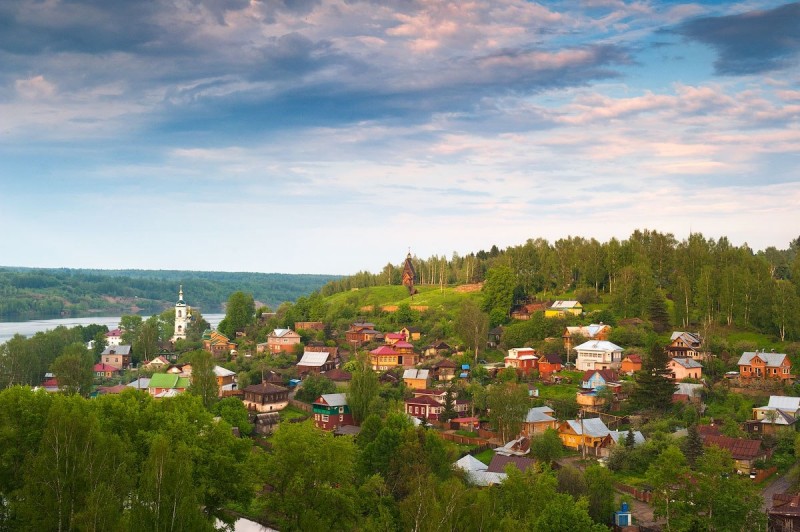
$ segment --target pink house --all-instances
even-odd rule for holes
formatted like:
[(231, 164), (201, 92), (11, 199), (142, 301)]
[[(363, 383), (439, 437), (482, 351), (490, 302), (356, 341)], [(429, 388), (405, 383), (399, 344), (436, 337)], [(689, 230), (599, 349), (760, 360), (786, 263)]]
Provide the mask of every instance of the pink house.
[(691, 358), (672, 358), (667, 365), (672, 375), (672, 379), (676, 381), (680, 381), (684, 379), (689, 378), (698, 380), (702, 378), (702, 364)]

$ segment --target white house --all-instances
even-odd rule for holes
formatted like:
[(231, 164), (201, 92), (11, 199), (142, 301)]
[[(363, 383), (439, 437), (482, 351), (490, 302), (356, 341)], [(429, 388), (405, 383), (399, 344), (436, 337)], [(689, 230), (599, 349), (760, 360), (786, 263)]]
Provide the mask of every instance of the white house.
[(576, 368), (581, 371), (610, 369), (619, 370), (621, 363), (623, 349), (609, 341), (599, 340), (591, 340), (573, 348), (577, 354), (576, 364)]

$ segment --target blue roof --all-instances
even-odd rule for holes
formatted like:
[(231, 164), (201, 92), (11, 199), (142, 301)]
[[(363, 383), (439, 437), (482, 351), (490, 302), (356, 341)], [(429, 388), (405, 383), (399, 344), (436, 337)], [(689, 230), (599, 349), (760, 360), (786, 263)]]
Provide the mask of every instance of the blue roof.
[(466, 378), (468, 377), (468, 373), (462, 372), (460, 375), (461, 378)]
[(464, 370), (468, 370), (470, 369), (470, 365), (468, 364), (462, 364), (461, 369)]

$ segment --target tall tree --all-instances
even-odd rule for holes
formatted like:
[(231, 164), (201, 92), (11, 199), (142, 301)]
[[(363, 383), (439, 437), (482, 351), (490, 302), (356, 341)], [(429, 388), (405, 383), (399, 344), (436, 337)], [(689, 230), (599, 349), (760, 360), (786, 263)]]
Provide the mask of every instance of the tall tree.
[(353, 370), (349, 389), (347, 393), (347, 400), (355, 422), (359, 424), (369, 416), (370, 412), (370, 407), (378, 396), (380, 384), (376, 373), (372, 370), (366, 353), (362, 352), (357, 354), (355, 366)]
[(502, 440), (507, 443), (518, 434), (529, 408), (529, 399), (527, 386), (511, 382), (493, 384), (489, 389), (487, 401), (490, 412), (490, 419), (499, 432)]
[(91, 390), (93, 378), (93, 359), (84, 345), (85, 344), (77, 343), (66, 347), (60, 356), (54, 360), (51, 370), (58, 381), (59, 389), (64, 392), (70, 394), (79, 394), (87, 396)]
[(252, 294), (247, 294), (241, 291), (237, 291), (229, 296), (226, 308), (226, 317), (219, 323), (218, 330), (230, 338), (235, 338), (236, 332), (244, 330), (255, 321), (255, 303)]
[(488, 270), (485, 283), (482, 290), (484, 295), (483, 310), (492, 315), (496, 315), (500, 321), (494, 325), (505, 322), (507, 318), (510, 314), (514, 298), (514, 291), (518, 283), (511, 268), (507, 266), (496, 266)]
[(203, 404), (206, 408), (210, 408), (217, 400), (219, 395), (219, 388), (214, 370), (215, 364), (212, 355), (204, 350), (198, 350), (189, 354), (189, 359), (192, 369), (191, 380), (191, 384), (187, 392), (200, 398)]
[(634, 403), (640, 407), (645, 409), (664, 410), (670, 407), (672, 403), (672, 396), (675, 390), (675, 386), (671, 379), (671, 373), (667, 366), (669, 359), (665, 349), (655, 343), (643, 361), (642, 370), (636, 374), (636, 386), (633, 396)]
[(466, 345), (468, 349), (474, 350), (474, 360), (477, 365), (479, 350), (486, 346), (488, 331), (488, 318), (472, 300), (468, 299), (462, 302), (457, 314), (455, 326), (456, 333)]

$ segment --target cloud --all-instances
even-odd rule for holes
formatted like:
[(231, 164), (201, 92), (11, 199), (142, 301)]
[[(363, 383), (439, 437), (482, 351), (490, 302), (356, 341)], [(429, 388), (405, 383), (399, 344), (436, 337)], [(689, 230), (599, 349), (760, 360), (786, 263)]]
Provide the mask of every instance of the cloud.
[(55, 95), (56, 91), (55, 85), (47, 80), (43, 76), (39, 75), (34, 77), (26, 79), (19, 79), (15, 81), (15, 88), (20, 97), (30, 100), (33, 100), (49, 98)]
[(751, 11), (740, 14), (715, 17), (698, 18), (679, 25), (677, 31), (690, 39), (704, 43), (715, 49), (718, 55), (714, 65), (717, 74), (726, 75), (745, 75), (785, 69), (796, 65), (800, 49), (800, 3), (791, 3), (774, 9), (759, 11)]

